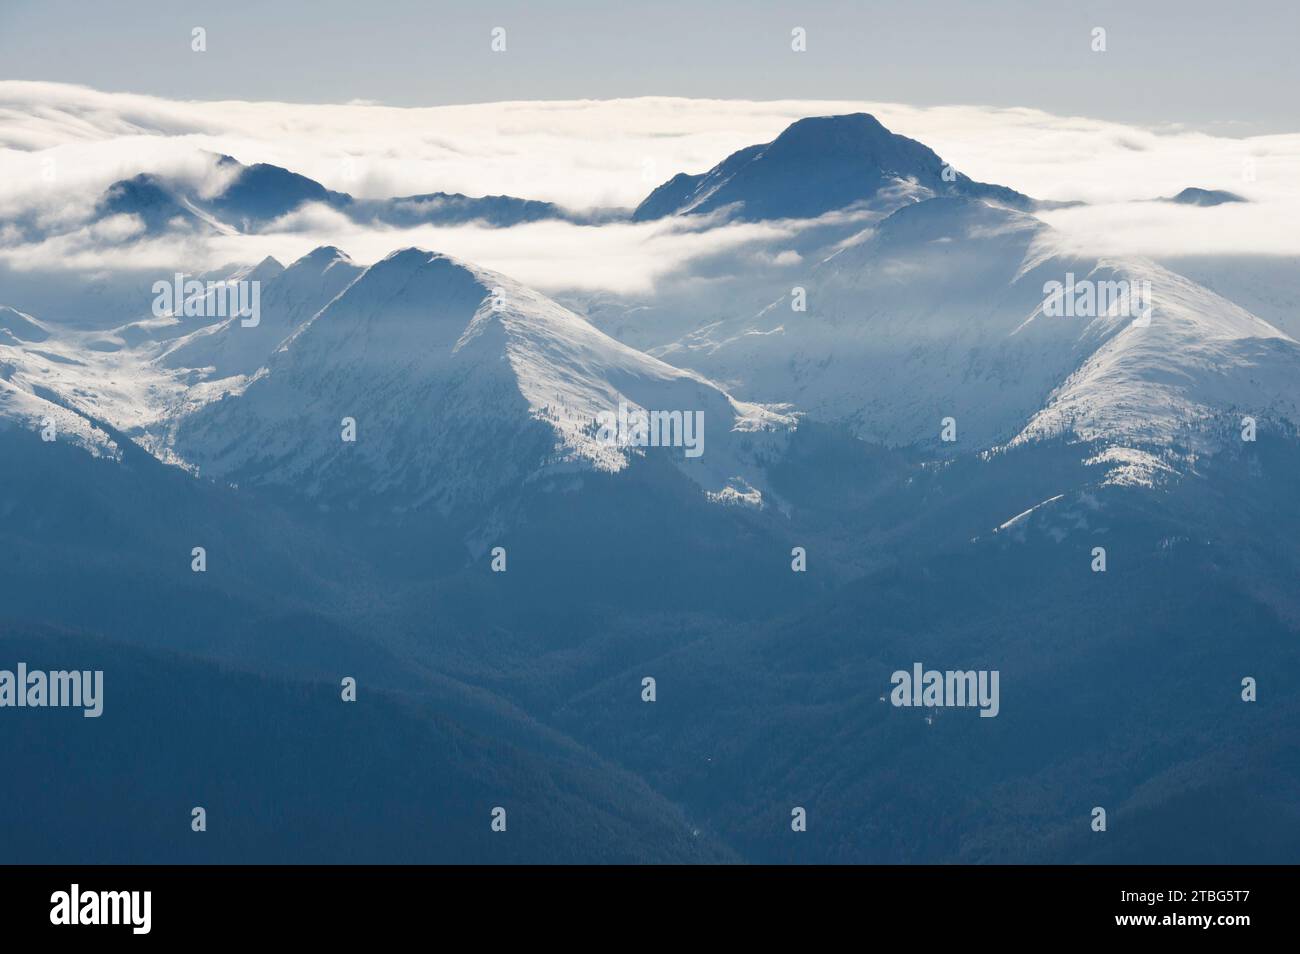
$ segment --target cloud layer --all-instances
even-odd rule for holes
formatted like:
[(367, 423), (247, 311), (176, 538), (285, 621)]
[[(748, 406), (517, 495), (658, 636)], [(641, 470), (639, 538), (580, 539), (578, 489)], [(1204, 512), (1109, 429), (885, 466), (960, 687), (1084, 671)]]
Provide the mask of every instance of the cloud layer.
[[(1173, 128), (1151, 129), (1030, 110), (958, 106), (919, 108), (896, 104), (840, 101), (733, 101), (648, 98), (603, 101), (521, 102), (411, 109), (365, 104), (325, 105), (233, 102), (180, 102), (59, 84), (0, 81), (0, 219), (25, 214), (46, 222), (76, 222), (110, 182), (145, 170), (201, 181), (213, 173), (205, 152), (229, 153), (245, 163), (271, 162), (315, 178), (330, 188), (372, 198), (437, 191), (511, 195), (553, 201), (576, 209), (633, 205), (675, 172), (701, 172), (741, 146), (770, 140), (797, 117), (870, 111), (892, 130), (919, 139), (972, 178), (1007, 185), (1038, 198), (1085, 201), (1090, 205), (1042, 215), (1083, 251), (1153, 255), (1300, 252), (1300, 232), (1292, 226), (1300, 210), (1300, 133), (1238, 139)], [(640, 290), (693, 257), (762, 244), (762, 255), (780, 256), (788, 224), (700, 230), (696, 224), (578, 226), (551, 222), (495, 231), (472, 227), (366, 230), (325, 209), (302, 210), (272, 235), (217, 238), (195, 246), (133, 241), (131, 222), (114, 223), (39, 246), (13, 248), (0, 233), (0, 254), (16, 267), (47, 266), (60, 259), (70, 267), (108, 267), (125, 260), (152, 266), (252, 259), (266, 253), (288, 260), (318, 244), (333, 243), (369, 262), (406, 243), (439, 248), (540, 286)], [(1190, 185), (1236, 191), (1252, 202), (1204, 209), (1135, 200), (1171, 195)]]

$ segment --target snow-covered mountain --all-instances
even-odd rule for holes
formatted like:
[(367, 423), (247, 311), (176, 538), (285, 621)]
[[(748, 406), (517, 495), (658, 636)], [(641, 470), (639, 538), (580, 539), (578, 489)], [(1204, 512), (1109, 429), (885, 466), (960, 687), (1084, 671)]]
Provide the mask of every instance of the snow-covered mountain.
[[(300, 487), (313, 498), (359, 491), (384, 495), (394, 507), (484, 502), (517, 482), (569, 471), (619, 471), (643, 452), (597, 439), (598, 415), (626, 406), (668, 412), (706, 412), (708, 453), (673, 458), (706, 491), (723, 499), (762, 500), (764, 455), (777, 452), (752, 434), (790, 427), (787, 409), (848, 428), (857, 437), (894, 448), (924, 445), (945, 455), (1068, 434), (1088, 440), (1167, 444), (1208, 419), (1245, 414), (1293, 422), (1300, 418), (1292, 382), (1300, 347), (1288, 334), (1181, 275), (1148, 261), (1088, 258), (1068, 251), (1050, 228), (1024, 210), (1035, 204), (1014, 190), (969, 181), (921, 143), (891, 133), (868, 114), (800, 119), (770, 143), (741, 150), (702, 176), (680, 176), (656, 190), (636, 212), (637, 219), (725, 210), (736, 218), (812, 218), (829, 211), (870, 207), (874, 224), (850, 240), (825, 244), (818, 263), (756, 314), (676, 316), (691, 331), (647, 354), (613, 340), (578, 315), (501, 275), (409, 248), (365, 270), (335, 248), (321, 248), (284, 269), (274, 260), (199, 277), (262, 283), (261, 321), (251, 328), (238, 318), (149, 317), (95, 334), (55, 326), (11, 309), (0, 323), (14, 407), (48, 399), (137, 437), (154, 452), (228, 481)], [(475, 200), (437, 194), (379, 203), (358, 201), (282, 169), (218, 157), (227, 185), (203, 203), (148, 175), (111, 189), (103, 214), (138, 214), (150, 230), (172, 228), (187, 216), (197, 227), (255, 229), (306, 202), (323, 202), (370, 220), (473, 215)], [(1050, 313), (1046, 291), (1053, 282), (1124, 289), (1094, 311), (1068, 317)], [(560, 212), (499, 195), (509, 214), (530, 219)], [(344, 418), (356, 420), (357, 441), (340, 439)], [(947, 418), (954, 420), (956, 441), (940, 440)], [(1135, 309), (1138, 289), (1150, 289), (1141, 316)]]
[[(251, 374), (264, 365), (276, 349), (302, 324), (342, 292), (364, 269), (356, 264), (342, 251), (333, 247), (320, 247), (264, 281), (259, 294), (259, 319), (256, 325), (245, 324), (246, 319), (234, 316), (191, 332), (168, 345), (157, 360), (162, 366), (176, 369), (185, 368), (203, 370), (212, 378)], [(256, 280), (256, 273), (250, 273), (248, 280)]]
[(0, 432), (13, 429), (49, 433), (52, 441), (66, 442), (83, 450), (95, 457), (120, 458), (120, 447), (111, 435), (82, 415), (15, 384), (8, 377), (13, 367), (0, 350)]
[(1161, 264), (1245, 308), (1296, 339), (1300, 341), (1300, 256), (1266, 256), (1242, 254), (1238, 255), (1210, 255), (1178, 256), (1162, 259)]
[[(476, 197), (442, 192), (378, 199), (358, 199), (347, 193), (331, 190), (315, 180), (282, 167), (266, 163), (246, 165), (227, 155), (213, 156), (213, 179), (220, 184), (214, 194), (205, 194), (196, 184), (146, 172), (112, 183), (94, 205), (90, 221), (100, 222), (111, 217), (128, 217), (138, 222), (143, 235), (156, 236), (172, 232), (217, 235), (263, 232), (278, 219), (313, 203), (324, 205), (364, 225), (408, 227), (424, 224), (454, 225), (474, 222), (498, 228), (547, 219), (591, 220), (608, 212), (577, 216), (552, 203), (501, 195)], [(32, 220), (10, 222), (16, 233), (33, 240), (47, 233)]]
[(1032, 208), (1033, 200), (1009, 188), (976, 182), (946, 166), (942, 159), (924, 144), (889, 131), (870, 114), (856, 114), (808, 118), (793, 123), (772, 142), (740, 149), (705, 173), (697, 175), (679, 174), (654, 190), (635, 210), (633, 218), (639, 222), (676, 214), (705, 214), (729, 208), (738, 219), (808, 219), (863, 203), (879, 202), (887, 208), (934, 196), (971, 196), (1019, 209)]
[[(197, 325), (207, 326), (224, 324), (224, 308), (218, 306), (217, 298), (225, 293), (223, 289), (241, 283), (257, 283), (259, 287), (270, 283), (284, 271), (284, 266), (271, 255), (252, 265), (228, 265), (193, 275), (182, 275), (182, 281), (196, 281), (203, 287), (197, 293), (186, 295), (184, 291), (161, 303), (167, 307), (154, 307), (159, 297), (152, 285), (148, 301), (150, 316), (110, 329), (94, 340), (96, 349), (106, 350), (167, 342), (193, 334)], [(161, 279), (163, 285), (175, 287), (176, 278), (174, 274)]]
[[(682, 447), (657, 448), (706, 491), (722, 499), (760, 502), (763, 491), (762, 454), (791, 424), (790, 417), (736, 400), (708, 381), (621, 345), (546, 297), (501, 276), (422, 250), (405, 248), (371, 267), (296, 331), (252, 378), (191, 395), (184, 413), (169, 424), (168, 448), (204, 474), (245, 484), (285, 486), (335, 503), (374, 494), (400, 510), (432, 505), (442, 510), (491, 502), (504, 488), (543, 477), (593, 471), (618, 472), (648, 450), (603, 440), (596, 423), (601, 413), (618, 413), (621, 402), (637, 410), (703, 414), (704, 453), (689, 458)], [(355, 421), (356, 441), (342, 439), (347, 417)], [(243, 328), (223, 329), (232, 340)]]
[[(1235, 440), (1241, 416), (1300, 424), (1300, 344), (1279, 329), (1203, 287), (1153, 263), (1118, 263), (1115, 272), (1127, 280), (1151, 282), (1154, 313), (1149, 324), (1129, 320), (1053, 391), (1042, 410), (1036, 413), (1017, 440), (1068, 432), (1086, 440), (1101, 439), (1165, 445), (1179, 439), (1195, 443), (1198, 424), (1225, 419)], [(1053, 321), (1037, 313), (1033, 321)]]
[(70, 342), (60, 328), (8, 306), (0, 306), (0, 430), (16, 429), (41, 434), (44, 441), (69, 443), (97, 457), (120, 458), (121, 450), (118, 441), (100, 422), (76, 409), (75, 402), (65, 399), (63, 392), (77, 387), (62, 387), (70, 381), (85, 381), (79, 373), (85, 366), (75, 355), (83, 350), (80, 341)]
[[(784, 294), (756, 316), (705, 325), (655, 354), (671, 362), (697, 369), (749, 400), (786, 402), (818, 419), (846, 424), (861, 438), (893, 446), (925, 444), (941, 449), (942, 419), (956, 419), (955, 452), (1067, 431), (1086, 437), (1166, 441), (1189, 424), (1232, 410), (1299, 420), (1295, 382), (1300, 366), (1300, 346), (1278, 329), (1196, 284), (1151, 262), (1085, 258), (1064, 252), (1051, 229), (1030, 215), (969, 198), (936, 198), (901, 208), (860, 241), (829, 256), (805, 280), (806, 311), (795, 310), (795, 294)], [(1049, 282), (1133, 291), (1132, 303), (1121, 294), (1093, 316), (1051, 316)], [(1150, 310), (1137, 307), (1142, 283), (1150, 283)]]
[(0, 306), (0, 342), (9, 344), (42, 342), (48, 339), (51, 333), (49, 326), (30, 315), (26, 314), (8, 306)]
[[(704, 215), (623, 233), (689, 233), (706, 251), (643, 293), (566, 292), (565, 305), (486, 268), (410, 247), (367, 266), (328, 246), (283, 265), (265, 252), (301, 238), (241, 236), (315, 201), (376, 229), (436, 219), (504, 224), (554, 212), (544, 204), (432, 194), (371, 204), (277, 169), (221, 161), (229, 180), (207, 196), (157, 176), (124, 180), (95, 214), (138, 217), (153, 249), (249, 248), (246, 263), (186, 271), (201, 282), (258, 283), (259, 321), (222, 313), (208, 288), (157, 314), (149, 287), (176, 277), (142, 249), (109, 247), (104, 257), (0, 265), (0, 611), (15, 657), (59, 666), (128, 661), (109, 713), (68, 761), (63, 719), (14, 721), (12, 744), (59, 755), (8, 803), (32, 858), (61, 837), (89, 758), (101, 791), (155, 796), (101, 811), (128, 821), (114, 853), (174, 852), (156, 824), (202, 797), (221, 827), (217, 861), (293, 855), (349, 804), (382, 807), (340, 828), (378, 860), (463, 859), (547, 859), (569, 850), (577, 861), (710, 859), (714, 832), (739, 860), (835, 862), (1175, 861), (1194, 848), (1217, 860), (1292, 860), (1294, 792), (1300, 506), (1292, 488), (1300, 460), (1296, 262), (1201, 262), (1199, 270), (1074, 252), (1017, 193), (945, 175), (938, 156), (861, 116), (808, 120), (702, 176), (674, 179), (642, 215)], [(900, 711), (886, 704), (890, 671), (916, 661), (1000, 672), (1007, 692), (998, 720), (938, 707)], [(340, 752), (374, 743), (385, 756), (353, 776), (379, 781), (298, 815), (278, 810), (329, 781)], [(621, 443), (600, 424), (655, 411), (680, 440), (658, 448)], [(138, 749), (162, 698), (208, 700), (152, 754)], [(451, 847), (402, 835), (431, 805), (467, 837)], [(1206, 817), (1225, 819), (1235, 837), (1190, 844), (1185, 833)], [(1086, 812), (1104, 804), (1125, 838), (1097, 838)], [(68, 798), (52, 806), (35, 797), (66, 762)], [(524, 841), (489, 832), (487, 810), (500, 803)], [(784, 811), (796, 798), (816, 823), (792, 840)], [(1238, 704), (1242, 674), (1263, 674), (1261, 705)], [(507, 545), (511, 573), (493, 573), (483, 551)], [(360, 707), (338, 703), (344, 673), (361, 685)], [(719, 224), (754, 239), (718, 253)], [(235, 804), (207, 781), (239, 774)], [(1237, 438), (1245, 415), (1259, 419), (1258, 442)], [(648, 673), (666, 705), (642, 705)], [(730, 216), (785, 220), (733, 228)]]
[[(138, 281), (133, 310), (149, 316), (116, 327), (100, 328), (97, 319), (75, 324), (45, 321), (8, 306), (0, 306), (0, 378), (9, 390), (0, 417), (26, 430), (41, 430), (48, 419), (56, 424), (49, 432), (55, 441), (68, 440), (98, 455), (118, 457), (122, 440), (136, 438), (152, 450), (156, 447), (147, 432), (168, 416), (197, 379), (245, 373), (260, 366), (293, 328), (327, 301), (342, 272), (361, 270), (344, 262), (339, 272), (331, 270), (327, 254), (305, 257), (282, 283), (277, 281), (287, 270), (271, 256), (254, 265), (232, 265), (183, 278), (198, 280), (203, 290), (173, 305), (174, 313), (154, 314), (155, 294)], [(214, 298), (219, 292), (208, 283), (229, 285), (240, 281), (266, 288), (265, 327), (241, 327), (238, 319), (217, 318)], [(187, 361), (171, 360), (178, 350), (189, 356)], [(161, 280), (171, 287), (176, 276)]]

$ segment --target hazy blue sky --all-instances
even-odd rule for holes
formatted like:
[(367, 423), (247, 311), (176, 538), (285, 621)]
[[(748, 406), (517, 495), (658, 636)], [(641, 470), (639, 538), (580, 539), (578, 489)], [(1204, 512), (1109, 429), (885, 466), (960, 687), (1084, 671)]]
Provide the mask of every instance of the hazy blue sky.
[[(1300, 6), (1293, 1), (1219, 2), (1152, 0), (1113, 2), (873, 0), (789, 3), (756, 0), (619, 2), (580, 0), (513, 2), (207, 0), (0, 0), (0, 75), (8, 79), (42, 79), (183, 98), (342, 102), (359, 98), (395, 105), (430, 105), (515, 99), (606, 98), (652, 94), (732, 98), (852, 98), (926, 104), (955, 103), (1032, 106), (1060, 113), (1148, 123), (1181, 122), (1227, 133), (1296, 130), (1300, 61), (1293, 48), (1300, 33)], [(509, 50), (503, 55), (488, 50), (493, 26), (506, 27)], [(208, 52), (190, 52), (190, 29), (198, 25), (208, 30)], [(797, 25), (808, 30), (808, 52), (790, 52), (790, 30)], [(1106, 27), (1109, 50), (1102, 55), (1090, 51), (1090, 30)]]

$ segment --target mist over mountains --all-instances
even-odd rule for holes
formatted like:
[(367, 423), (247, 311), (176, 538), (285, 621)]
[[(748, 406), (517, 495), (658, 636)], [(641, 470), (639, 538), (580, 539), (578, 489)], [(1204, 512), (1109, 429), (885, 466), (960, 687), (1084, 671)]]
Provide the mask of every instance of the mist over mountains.
[[(504, 236), (549, 220), (592, 230), (666, 226), (702, 236), (746, 227), (746, 245), (670, 273), (649, 293), (548, 292), (440, 250), (399, 244), (372, 263), (326, 244), (285, 262), (267, 255), (177, 275), (132, 260), (119, 271), (5, 270), (0, 282), (0, 550), (5, 577), (0, 646), (34, 666), (104, 669), (105, 715), (84, 726), (6, 712), (0, 732), (30, 770), (6, 795), (13, 858), (87, 861), (1234, 862), (1292, 860), (1300, 844), (1297, 621), (1300, 343), (1227, 279), (1210, 287), (1165, 261), (1083, 253), (1037, 214), (1050, 207), (1012, 187), (973, 181), (924, 146), (859, 113), (800, 119), (776, 137), (655, 185), (635, 208), (581, 213), (525, 197), (430, 193), (361, 199), (279, 166), (209, 155), (202, 182), (142, 173), (117, 180), (76, 219), (12, 216), (6, 242), (53, 243), (76, 230), (116, 230), (125, 262), (132, 243), (257, 242), (307, 216), (336, 215), (382, 239), (413, 225), (480, 225)], [(1001, 711), (890, 704), (890, 674), (919, 662), (932, 669), (1000, 672)], [(255, 311), (222, 313), (221, 295), (256, 284)], [(188, 830), (192, 805), (208, 807), (209, 832)], [(1287, 314), (1284, 285), (1257, 296)], [(163, 309), (157, 296), (179, 276), (182, 295)], [(49, 793), (94, 792), (90, 810)], [(494, 807), (509, 812), (506, 832), (490, 829)], [(1105, 807), (1109, 829), (1090, 828), (1094, 806)], [(807, 810), (807, 831), (791, 830), (794, 807)], [(1188, 212), (1213, 209), (1189, 187)]]

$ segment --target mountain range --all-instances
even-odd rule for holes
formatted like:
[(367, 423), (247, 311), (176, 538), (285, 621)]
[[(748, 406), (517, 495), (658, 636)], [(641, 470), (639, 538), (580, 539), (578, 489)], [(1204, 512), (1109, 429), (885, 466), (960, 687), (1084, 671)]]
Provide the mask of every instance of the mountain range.
[[(1033, 214), (1041, 206), (1015, 189), (970, 181), (922, 145), (861, 114), (806, 119), (700, 173), (674, 176), (623, 217), (635, 221), (803, 221), (800, 265), (736, 277), (745, 294), (618, 302), (608, 314), (439, 252), (404, 246), (368, 265), (329, 245), (285, 264), (268, 257), (189, 275), (205, 282), (259, 283), (259, 317), (154, 312), (136, 274), (116, 297), (29, 282), (0, 299), (0, 475), (1, 647), (33, 665), (103, 667), (108, 688), (104, 718), (74, 727), (0, 721), (32, 771), (6, 795), (13, 857), (135, 860), (1123, 862), (1287, 860), (1300, 848), (1300, 762), (1295, 751), (1300, 506), (1290, 488), (1300, 457), (1300, 344), (1219, 273), (1213, 289), (1163, 262), (1082, 255)], [(215, 195), (146, 172), (110, 186), (93, 215), (136, 217), (143, 235), (245, 236), (316, 202), (366, 224), (481, 221), (499, 227), (572, 214), (528, 199), (440, 195), (363, 201), (283, 169), (218, 157)], [(998, 669), (1005, 695), (997, 719), (958, 709), (889, 706), (890, 673), (918, 662), (941, 669)], [(643, 412), (679, 416), (666, 447), (611, 437), (601, 424)], [(222, 837), (187, 841), (189, 808), (205, 801), (226, 826)], [(48, 793), (73, 791), (80, 777), (97, 798), (87, 811)], [(682, 425), (698, 413), (700, 454), (689, 454)], [(489, 811), (509, 808), (509, 835), (490, 833)], [(1093, 806), (1107, 806), (1113, 831), (1089, 830)], [(345, 675), (363, 687), (355, 704), (338, 698)], [(1244, 677), (1260, 680), (1260, 702), (1241, 701)], [(790, 830), (791, 807), (807, 808), (808, 831)]]

